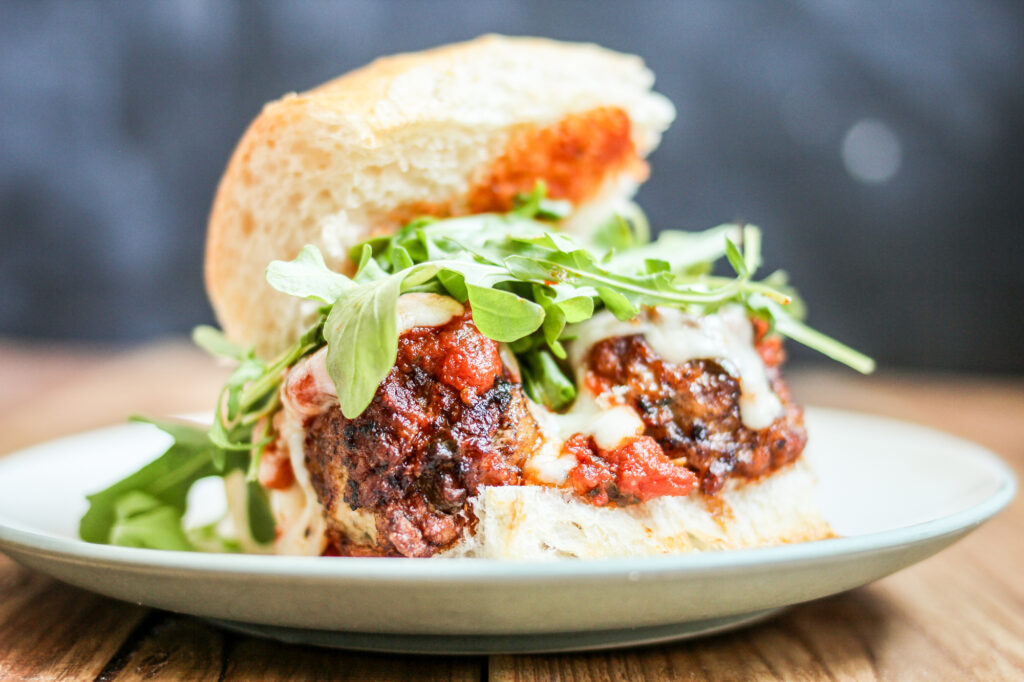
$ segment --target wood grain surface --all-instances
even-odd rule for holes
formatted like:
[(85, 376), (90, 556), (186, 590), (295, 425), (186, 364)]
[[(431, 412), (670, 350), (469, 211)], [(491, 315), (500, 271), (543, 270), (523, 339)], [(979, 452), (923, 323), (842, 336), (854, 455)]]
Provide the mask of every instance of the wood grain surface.
[[(159, 679), (538, 680), (715, 680), (782, 679), (789, 680), (1024, 679), (1024, 500), (1020, 495), (1005, 512), (955, 546), (918, 565), (861, 589), (796, 607), (761, 625), (709, 638), (654, 647), (571, 655), (464, 657), (385, 656), (287, 645), (221, 631), (199, 620), (106, 599), (63, 584), (23, 568), (0, 554), (0, 679), (134, 680)], [(23, 345), (0, 341), (0, 454), (79, 430), (117, 423), (133, 413), (165, 414), (207, 409), (227, 371), (178, 340), (131, 350)], [(882, 414), (931, 426), (974, 440), (998, 452), (1024, 476), (1024, 379), (887, 372), (866, 379), (840, 369), (791, 371), (791, 385), (801, 402)]]

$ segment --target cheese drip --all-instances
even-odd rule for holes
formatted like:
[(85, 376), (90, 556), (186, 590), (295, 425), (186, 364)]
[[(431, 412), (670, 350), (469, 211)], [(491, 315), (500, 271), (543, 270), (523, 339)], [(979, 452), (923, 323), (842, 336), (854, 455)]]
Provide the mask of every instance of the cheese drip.
[(528, 478), (541, 483), (560, 485), (565, 482), (570, 471), (578, 463), (574, 454), (562, 450), (563, 443), (574, 435), (581, 434), (593, 437), (596, 446), (603, 451), (612, 451), (620, 447), (630, 440), (643, 434), (645, 425), (633, 407), (613, 403), (614, 395), (594, 396), (583, 386), (571, 409), (564, 414), (554, 413), (542, 406), (529, 402), (530, 410), (537, 422), (542, 438), (542, 445), (528, 458), (525, 468)]
[(595, 344), (608, 338), (641, 334), (656, 353), (665, 361), (678, 364), (700, 359), (714, 360), (739, 381), (741, 393), (739, 403), (743, 424), (752, 430), (767, 428), (782, 412), (781, 402), (772, 390), (764, 364), (753, 343), (753, 328), (742, 306), (730, 305), (713, 314), (700, 316), (687, 314), (672, 308), (658, 307), (630, 321), (620, 321), (606, 309), (586, 321), (572, 327), (571, 331), (577, 338), (571, 343), (570, 356), (573, 365), (581, 375), (587, 370), (583, 365), (586, 355)]

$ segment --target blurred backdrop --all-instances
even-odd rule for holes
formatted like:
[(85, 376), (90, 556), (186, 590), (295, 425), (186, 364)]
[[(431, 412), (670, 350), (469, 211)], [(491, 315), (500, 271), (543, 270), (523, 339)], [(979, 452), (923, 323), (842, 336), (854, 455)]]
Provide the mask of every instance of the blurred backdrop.
[(169, 0), (145, 3), (0, 1), (0, 336), (19, 338), (134, 342), (187, 331), (195, 324), (212, 320), (200, 277), (205, 223), (215, 184), (237, 139), (265, 101), (317, 84), (378, 56), (498, 32), (590, 41), (642, 55), (658, 76), (657, 88), (675, 102), (679, 117), (652, 158), (653, 175), (639, 195), (655, 226), (697, 229), (740, 217), (765, 229), (767, 266), (787, 269), (809, 302), (811, 323), (894, 366), (1024, 372), (1024, 40), (1024, 4), (1013, 0), (761, 3), (708, 0), (693, 2), (448, 1), (272, 2)]

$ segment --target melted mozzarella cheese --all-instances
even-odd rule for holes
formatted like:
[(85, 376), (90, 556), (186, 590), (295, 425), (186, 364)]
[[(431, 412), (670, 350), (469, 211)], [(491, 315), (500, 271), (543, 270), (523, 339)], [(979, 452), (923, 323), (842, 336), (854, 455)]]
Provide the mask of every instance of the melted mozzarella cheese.
[(679, 364), (699, 359), (712, 359), (720, 362), (727, 371), (739, 380), (741, 392), (739, 402), (743, 424), (755, 430), (769, 426), (782, 411), (781, 403), (771, 388), (762, 359), (754, 347), (752, 326), (741, 306), (726, 306), (717, 313), (703, 316), (689, 315), (675, 309), (659, 307), (630, 321), (620, 321), (607, 310), (572, 328), (577, 337), (570, 350), (572, 363), (583, 372), (584, 355), (599, 341), (614, 337), (642, 334), (654, 351), (666, 361)]
[(589, 431), (599, 449), (607, 451), (616, 450), (624, 441), (643, 435), (645, 425), (633, 408), (623, 405), (617, 405), (604, 410), (597, 419), (593, 420), (589, 426)]
[(286, 490), (271, 490), (269, 496), (272, 510), (277, 523), (278, 538), (275, 542), (275, 552), (279, 554), (302, 555), (320, 555), (327, 545), (325, 512), (313, 487), (305, 461), (303, 419), (300, 413), (293, 409), (291, 401), (284, 400), (285, 392), (282, 392), (285, 414), (280, 423), (281, 446), (287, 447), (294, 478), (292, 485)]
[[(275, 543), (275, 552), (279, 554), (320, 555), (326, 547), (326, 513), (313, 486), (305, 457), (305, 420), (330, 408), (336, 400), (335, 386), (327, 374), (325, 347), (294, 366), (281, 390), (283, 414), (279, 424), (280, 438), (279, 446), (287, 448), (295, 480), (287, 490), (270, 490), (271, 507), (277, 524), (278, 537)], [(352, 510), (346, 505), (339, 505), (334, 518), (352, 539), (375, 541), (375, 522), (368, 512)], [(297, 385), (304, 386), (301, 400), (296, 399), (296, 393), (288, 388)]]
[(557, 485), (564, 483), (570, 471), (578, 462), (573, 454), (562, 450), (563, 443), (573, 435), (580, 434), (591, 436), (599, 449), (606, 451), (615, 450), (627, 441), (643, 434), (645, 426), (640, 417), (632, 407), (613, 403), (614, 393), (595, 397), (584, 387), (570, 410), (562, 415), (530, 402), (529, 406), (542, 435), (542, 445), (530, 457), (525, 466), (528, 477), (539, 482)]
[(577, 464), (575, 456), (561, 450), (564, 439), (560, 422), (562, 417), (531, 401), (527, 401), (528, 407), (538, 425), (540, 436), (540, 446), (530, 454), (524, 465), (524, 470), (527, 480), (559, 486), (565, 482), (571, 469)]
[(288, 417), (294, 420), (300, 417), (311, 417), (320, 414), (337, 401), (336, 387), (327, 370), (326, 361), (328, 348), (324, 346), (314, 353), (304, 358), (294, 365), (284, 380), (281, 391), (281, 399), (286, 409), (291, 411)]
[(499, 344), (499, 356), (505, 367), (508, 371), (512, 381), (518, 383), (522, 381), (521, 372), (521, 368), (515, 355), (506, 342)]
[(464, 310), (463, 304), (450, 297), (432, 293), (424, 293), (415, 292), (402, 295), (398, 300), (398, 329), (399, 335), (415, 327), (436, 327), (445, 325), (453, 318), (462, 314)]

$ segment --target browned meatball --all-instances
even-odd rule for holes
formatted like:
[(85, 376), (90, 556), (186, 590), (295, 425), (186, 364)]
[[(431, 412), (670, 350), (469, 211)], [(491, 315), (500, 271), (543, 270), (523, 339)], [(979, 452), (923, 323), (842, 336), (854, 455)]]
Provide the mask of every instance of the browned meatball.
[(342, 504), (372, 512), (378, 530), (376, 547), (353, 547), (341, 537), (337, 553), (424, 557), (432, 555), (456, 542), (474, 521), (466, 501), (485, 485), (521, 485), (521, 467), (536, 438), (536, 425), (528, 410), (522, 390), (501, 362), (496, 343), (479, 333), (468, 314), (440, 328), (415, 328), (400, 337), (397, 363), (378, 389), (370, 406), (356, 419), (346, 419), (337, 406), (311, 419), (307, 425), (306, 458), (314, 487), (329, 513)]
[(625, 401), (637, 410), (646, 426), (645, 434), (654, 438), (671, 459), (684, 458), (686, 466), (699, 476), (701, 489), (709, 495), (719, 491), (730, 476), (755, 478), (775, 470), (798, 457), (806, 444), (802, 408), (793, 404), (776, 365), (768, 368), (769, 379), (784, 408), (783, 413), (767, 428), (755, 431), (743, 425), (739, 408), (740, 384), (714, 360), (697, 360), (678, 365), (663, 361), (641, 335), (606, 339), (594, 345), (588, 356), (589, 370), (588, 382), (599, 392), (613, 386), (626, 386)]

